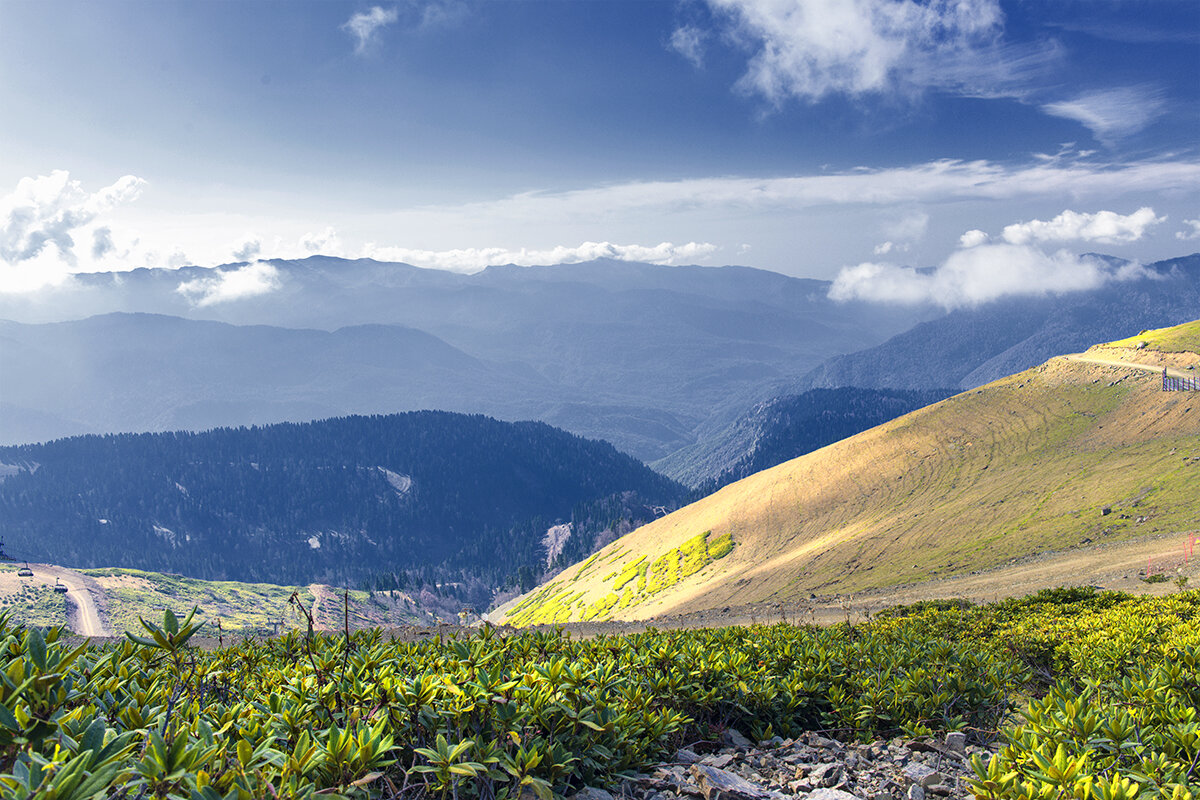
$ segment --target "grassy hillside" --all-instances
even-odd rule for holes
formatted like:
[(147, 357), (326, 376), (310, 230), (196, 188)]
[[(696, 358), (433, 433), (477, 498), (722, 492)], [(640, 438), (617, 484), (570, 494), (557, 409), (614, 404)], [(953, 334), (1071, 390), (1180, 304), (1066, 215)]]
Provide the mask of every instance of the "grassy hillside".
[[(635, 619), (754, 602), (795, 600), (813, 594), (851, 593), (983, 570), (1028, 555), (1200, 528), (1200, 511), (1193, 500), (1200, 492), (1200, 395), (1162, 391), (1154, 371), (1057, 357), (1043, 365), (959, 395), (748, 478), (631, 533), (505, 610), (515, 624), (586, 619)], [(1187, 330), (1160, 334), (1160, 341), (1183, 341)], [(711, 544), (729, 541), (733, 548), (718, 559)], [(1109, 351), (1120, 355), (1143, 352), (1125, 348)]]
[(1097, 346), (1099, 348), (1141, 348), (1153, 351), (1168, 353), (1200, 353), (1200, 320), (1176, 326), (1143, 331), (1139, 335)]
[[(208, 622), (204, 635), (215, 637), (217, 620), (226, 634), (271, 632), (273, 623), (282, 622), (282, 629), (306, 628), (307, 622), (289, 600), (294, 591), (305, 608), (313, 613), (317, 629), (340, 630), (345, 620), (342, 589), (324, 585), (293, 586), (225, 581), (205, 581), (177, 575), (126, 569), (92, 569), (72, 571), (96, 602), (105, 628), (112, 634), (142, 630), (137, 618), (160, 620), (165, 609), (176, 611), (199, 607), (197, 618)], [(70, 624), (71, 598), (54, 592), (54, 579), (42, 565), (33, 564), (34, 578), (19, 578), (16, 564), (0, 564), (0, 609), (8, 612), (14, 622), (45, 626)], [(411, 595), (401, 592), (371, 592), (349, 591), (349, 624), (354, 629), (428, 623), (433, 618), (419, 610)]]

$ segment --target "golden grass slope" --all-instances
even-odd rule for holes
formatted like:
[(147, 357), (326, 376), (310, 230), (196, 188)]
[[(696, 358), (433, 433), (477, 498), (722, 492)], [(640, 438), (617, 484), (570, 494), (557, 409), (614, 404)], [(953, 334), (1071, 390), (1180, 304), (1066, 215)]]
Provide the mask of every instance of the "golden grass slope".
[[(954, 397), (743, 480), (633, 532), (501, 611), (514, 624), (614, 619), (638, 619), (755, 602), (783, 601), (907, 584), (995, 567), (1015, 557), (1200, 528), (1200, 393), (1164, 392), (1153, 365), (1136, 368), (1119, 363), (1147, 357), (1134, 346), (1107, 347), (1097, 358), (1110, 364), (1064, 357)], [(707, 532), (709, 540), (731, 536), (733, 550), (650, 596), (627, 596), (629, 575), (641, 561), (652, 563)], [(1152, 332), (1164, 348), (1195, 345), (1199, 322), (1177, 332)], [(1179, 367), (1200, 360), (1194, 350), (1173, 355)]]

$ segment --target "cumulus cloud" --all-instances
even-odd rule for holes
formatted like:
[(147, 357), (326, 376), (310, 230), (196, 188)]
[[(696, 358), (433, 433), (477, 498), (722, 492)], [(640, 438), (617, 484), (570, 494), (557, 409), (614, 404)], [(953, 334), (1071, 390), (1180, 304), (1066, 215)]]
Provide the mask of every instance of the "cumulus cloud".
[(1002, 236), (1005, 241), (1014, 244), (1026, 244), (1034, 242), (1057, 242), (1082, 241), (1115, 244), (1134, 242), (1142, 238), (1148, 228), (1164, 221), (1166, 217), (1158, 217), (1151, 207), (1142, 207), (1130, 215), (1122, 215), (1105, 210), (1089, 214), (1066, 210), (1049, 221), (1037, 220), (1009, 225), (1004, 228)]
[(983, 244), (989, 241), (989, 236), (986, 232), (977, 229), (973, 229), (966, 232), (960, 236), (959, 244), (963, 248), (972, 248)]
[(374, 6), (367, 11), (353, 14), (341, 27), (355, 38), (355, 53), (360, 55), (365, 53), (377, 39), (379, 30), (388, 25), (395, 23), (400, 18), (396, 8), (386, 9), (379, 6)]
[(270, 293), (280, 288), (281, 284), (279, 273), (276, 267), (266, 262), (258, 261), (240, 268), (229, 270), (218, 270), (209, 276), (181, 282), (175, 290), (186, 298), (195, 306), (202, 307)]
[(72, 234), (95, 221), (98, 216), (137, 198), (146, 182), (129, 174), (94, 193), (86, 192), (79, 181), (71, 180), (67, 171), (57, 169), (48, 175), (20, 179), (14, 192), (0, 200), (0, 261), (14, 265), (37, 258), (52, 246), (60, 259), (69, 265), (76, 264), (75, 243)]
[(1200, 218), (1196, 219), (1184, 219), (1183, 222), (1187, 229), (1175, 233), (1175, 238), (1183, 241), (1200, 239)]
[(1099, 258), (1080, 256), (1064, 251), (1048, 254), (1031, 246), (1000, 243), (980, 245), (957, 251), (935, 270), (922, 270), (885, 263), (866, 263), (844, 268), (835, 279), (829, 293), (830, 298), (839, 301), (859, 300), (901, 304), (931, 303), (950, 309), (981, 304), (1007, 296), (1035, 296), (1093, 289), (1109, 283), (1136, 279), (1149, 274), (1140, 264), (1132, 263), (1114, 266)]
[(997, 0), (707, 0), (708, 4), (729, 27), (729, 36), (752, 52), (746, 73), (738, 85), (778, 105), (791, 97), (812, 102), (831, 94), (859, 95), (897, 91), (908, 92), (937, 88), (970, 95), (1010, 94), (1026, 74), (1037, 70), (1054, 53), (1041, 50), (1020, 50), (1002, 43), (1004, 16)]
[(1141, 86), (1087, 92), (1070, 99), (1046, 104), (1041, 107), (1045, 113), (1078, 122), (1090, 129), (1097, 140), (1110, 145), (1141, 130), (1164, 112), (1165, 104), (1161, 91), (1153, 87)]
[(705, 259), (718, 249), (714, 244), (693, 242), (677, 245), (666, 241), (652, 246), (615, 244), (608, 242), (585, 242), (577, 246), (558, 246), (547, 249), (470, 248), (438, 251), (371, 245), (364, 249), (363, 256), (388, 261), (399, 261), (417, 266), (469, 273), (478, 271), (490, 266), (513, 264), (525, 266), (579, 263), (604, 258), (664, 265), (690, 264)]
[(248, 261), (256, 258), (262, 253), (262, 244), (261, 239), (252, 235), (246, 235), (241, 242), (236, 245), (232, 253), (235, 260), (240, 261)]
[(681, 55), (694, 66), (698, 68), (702, 66), (704, 54), (704, 41), (707, 35), (703, 30), (691, 25), (685, 25), (674, 30), (669, 41), (670, 48)]
[(889, 240), (875, 246), (873, 251), (875, 255), (885, 255), (898, 248), (895, 243)]

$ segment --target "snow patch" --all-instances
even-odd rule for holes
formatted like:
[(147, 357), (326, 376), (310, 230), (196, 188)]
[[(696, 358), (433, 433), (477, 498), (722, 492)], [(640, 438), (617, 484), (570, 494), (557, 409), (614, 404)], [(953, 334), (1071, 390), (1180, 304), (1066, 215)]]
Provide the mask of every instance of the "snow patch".
[(321, 545), (320, 539), (318, 535), (312, 535), (306, 540), (310, 548), (315, 550), (320, 549)]
[(98, 518), (97, 521), (100, 524), (105, 525), (109, 524), (109, 520), (107, 519), (102, 518)]
[(35, 473), (40, 466), (40, 464), (33, 462), (27, 462), (20, 464), (11, 464), (0, 462), (0, 482), (3, 482), (6, 478), (11, 477), (23, 472)]
[(177, 482), (175, 482), (175, 486), (180, 492), (186, 496), (190, 494), (184, 486)]
[(152, 523), (154, 533), (166, 541), (173, 547), (177, 547), (179, 543), (177, 534), (175, 532), (168, 528)]
[(398, 496), (403, 497), (409, 493), (413, 485), (413, 481), (411, 477), (401, 473), (397, 473), (382, 467), (376, 467), (384, 476), (387, 481), (393, 488), (396, 492)]
[(547, 552), (546, 560), (548, 568), (557, 559), (572, 534), (573, 528), (573, 523), (567, 523), (550, 527), (546, 532), (543, 538), (543, 545)]

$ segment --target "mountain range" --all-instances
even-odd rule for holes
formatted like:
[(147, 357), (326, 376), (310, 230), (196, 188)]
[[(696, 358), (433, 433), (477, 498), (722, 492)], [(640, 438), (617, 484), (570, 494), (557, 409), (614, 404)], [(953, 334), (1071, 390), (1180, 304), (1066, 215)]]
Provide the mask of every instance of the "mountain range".
[[(0, 298), (0, 353), (5, 374), (0, 442), (17, 443), (76, 433), (199, 428), (432, 408), (488, 414), (506, 419), (539, 419), (587, 437), (603, 438), (644, 460), (658, 459), (695, 440), (698, 427), (714, 419), (725, 425), (755, 402), (768, 399), (830, 356), (870, 347), (938, 313), (933, 308), (886, 308), (828, 300), (828, 284), (745, 267), (666, 267), (611, 261), (549, 267), (493, 267), (472, 276), (373, 261), (315, 257), (299, 261), (79, 276), (48, 296)], [(219, 293), (230, 273), (257, 268), (263, 292), (230, 298)]]

